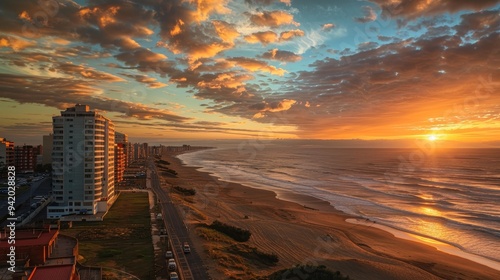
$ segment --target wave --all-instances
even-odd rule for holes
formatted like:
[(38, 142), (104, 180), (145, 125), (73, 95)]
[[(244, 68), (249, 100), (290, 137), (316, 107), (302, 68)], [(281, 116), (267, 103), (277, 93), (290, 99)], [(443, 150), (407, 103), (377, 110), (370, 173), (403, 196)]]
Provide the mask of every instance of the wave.
[[(265, 151), (256, 159), (238, 158), (238, 152), (234, 149), (213, 149), (178, 155), (185, 164), (198, 167), (222, 180), (239, 183), (252, 187), (267, 189), (277, 192), (293, 192), (310, 196), (327, 201), (337, 209), (351, 215), (375, 220), (390, 227), (441, 241), (463, 249), (469, 252), (493, 258), (500, 249), (498, 242), (500, 235), (498, 214), (494, 211), (496, 204), (487, 205), (490, 201), (500, 201), (500, 189), (496, 184), (499, 179), (487, 175), (497, 172), (489, 164), (481, 164), (480, 156), (475, 158), (477, 166), (470, 167), (471, 163), (461, 158), (459, 163), (452, 158), (444, 158), (442, 164), (446, 167), (428, 167), (417, 172), (408, 172), (396, 173), (396, 180), (388, 181), (384, 175), (394, 169), (400, 151), (394, 150), (392, 154), (375, 153), (377, 161), (369, 158), (370, 151), (365, 150), (363, 156), (354, 156), (348, 153), (353, 151), (336, 150), (337, 157), (330, 156), (331, 149), (322, 153), (320, 148), (311, 153), (304, 151), (294, 153), (294, 149), (282, 149), (278, 148)], [(418, 225), (439, 225), (446, 236), (441, 233), (426, 233), (426, 227), (418, 228)]]

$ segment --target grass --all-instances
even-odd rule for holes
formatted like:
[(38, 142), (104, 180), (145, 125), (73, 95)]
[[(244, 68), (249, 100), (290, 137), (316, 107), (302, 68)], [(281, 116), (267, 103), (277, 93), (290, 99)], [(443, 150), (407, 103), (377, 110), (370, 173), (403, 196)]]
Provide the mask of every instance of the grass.
[(148, 193), (122, 193), (105, 217), (103, 222), (79, 222), (73, 223), (73, 228), (64, 230), (63, 233), (78, 238), (79, 242), (79, 254), (84, 256), (83, 265), (110, 267), (122, 270), (134, 275), (141, 279), (154, 279), (154, 254), (152, 244), (150, 219), (148, 197)]

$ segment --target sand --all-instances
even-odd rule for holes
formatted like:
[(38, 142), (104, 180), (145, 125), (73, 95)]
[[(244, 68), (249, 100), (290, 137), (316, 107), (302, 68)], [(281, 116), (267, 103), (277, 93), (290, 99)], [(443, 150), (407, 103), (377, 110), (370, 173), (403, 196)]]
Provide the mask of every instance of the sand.
[[(168, 167), (178, 172), (178, 177), (163, 175), (163, 187), (174, 194), (175, 199), (181, 206), (190, 229), (193, 245), (203, 258), (213, 279), (254, 279), (258, 276), (264, 276), (281, 269), (293, 267), (298, 264), (324, 265), (334, 271), (338, 271), (354, 279), (500, 279), (500, 271), (462, 258), (439, 251), (435, 248), (421, 243), (398, 238), (383, 230), (370, 226), (349, 223), (344, 220), (352, 217), (338, 211), (328, 203), (311, 197), (281, 193), (277, 200), (277, 194), (273, 192), (221, 181), (209, 174), (184, 165), (175, 157), (175, 153), (163, 154), (163, 159), (171, 163)], [(203, 223), (209, 224), (216, 219), (232, 225), (250, 230), (252, 234), (247, 244), (264, 252), (275, 253), (280, 258), (276, 266), (266, 266), (229, 254), (224, 250), (229, 244), (227, 240), (208, 240), (200, 236), (199, 225)], [(195, 197), (184, 197), (173, 192), (170, 186), (178, 186), (186, 188), (193, 188), (197, 190)]]

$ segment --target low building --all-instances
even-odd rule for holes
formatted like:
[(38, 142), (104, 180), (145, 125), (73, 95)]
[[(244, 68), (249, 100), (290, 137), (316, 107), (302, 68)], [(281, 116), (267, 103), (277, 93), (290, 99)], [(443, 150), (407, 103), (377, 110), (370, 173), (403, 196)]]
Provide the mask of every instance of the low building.
[(38, 266), (34, 268), (29, 277), (28, 280), (80, 280), (79, 274), (77, 272), (75, 264), (67, 264), (65, 265)]
[[(16, 229), (16, 259), (24, 259), (28, 258), (30, 265), (40, 265), (44, 264), (51, 254), (54, 248), (59, 232), (58, 230), (52, 230), (49, 228), (45, 229), (40, 229), (26, 230)], [(7, 260), (7, 254), (9, 253), (10, 247), (7, 241), (9, 232), (5, 231), (0, 234), (0, 262), (4, 264)]]

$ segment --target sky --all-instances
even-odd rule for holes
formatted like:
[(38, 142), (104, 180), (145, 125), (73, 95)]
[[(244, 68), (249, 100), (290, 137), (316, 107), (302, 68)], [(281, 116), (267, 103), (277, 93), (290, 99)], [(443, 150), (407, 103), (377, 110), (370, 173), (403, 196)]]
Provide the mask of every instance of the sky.
[(237, 1), (225, 0), (43, 0), (35, 1), (1, 0), (0, 8), (0, 136), (20, 144), (40, 144), (43, 135), (51, 132), (52, 117), (75, 104), (86, 104), (112, 120), (118, 131), (128, 134), (132, 141), (161, 142), (165, 139), (234, 139), (249, 138), (276, 139), (418, 139), (476, 142), (500, 140), (500, 1), (434, 0), (241, 0)]

